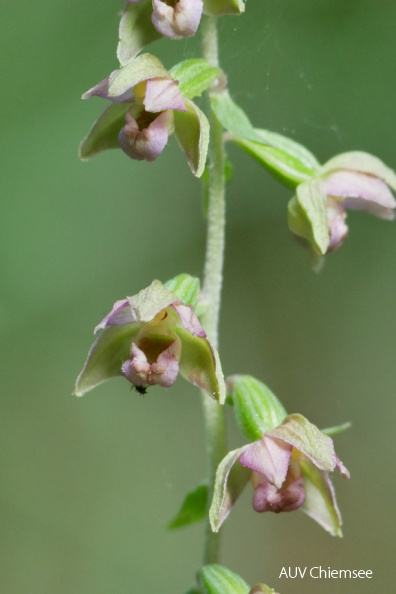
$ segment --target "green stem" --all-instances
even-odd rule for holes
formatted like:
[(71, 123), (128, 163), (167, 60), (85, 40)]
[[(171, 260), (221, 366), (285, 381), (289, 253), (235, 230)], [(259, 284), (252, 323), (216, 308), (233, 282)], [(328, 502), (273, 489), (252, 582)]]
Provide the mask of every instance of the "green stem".
[[(209, 155), (209, 193), (207, 240), (203, 288), (205, 296), (208, 301), (208, 307), (202, 319), (203, 325), (208, 336), (214, 347), (218, 348), (218, 332), (224, 253), (225, 225), (225, 189), (224, 168), (225, 158), (222, 126), (211, 109), (210, 119), (211, 123), (211, 133)], [(209, 505), (212, 498), (213, 488), (217, 466), (226, 454), (226, 432), (224, 408), (204, 393), (202, 397), (207, 451), (209, 490)], [(203, 57), (214, 66), (218, 66), (218, 48), (216, 19), (212, 17), (205, 17), (203, 24)], [(219, 562), (220, 533), (212, 533), (207, 517), (205, 532), (205, 544), (203, 560), (205, 564)]]

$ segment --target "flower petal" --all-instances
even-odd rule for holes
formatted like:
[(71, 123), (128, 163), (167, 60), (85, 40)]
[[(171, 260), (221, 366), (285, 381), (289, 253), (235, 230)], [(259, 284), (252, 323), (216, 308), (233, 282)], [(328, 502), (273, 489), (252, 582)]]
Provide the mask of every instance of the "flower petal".
[(182, 350), (180, 362), (180, 373), (193, 384), (198, 386), (223, 405), (226, 395), (225, 383), (220, 361), (216, 350), (214, 350), (207, 339), (192, 334), (187, 330), (182, 327), (174, 329), (181, 340), (182, 344)]
[(284, 441), (309, 458), (318, 468), (327, 472), (333, 471), (336, 466), (336, 462), (333, 443), (330, 437), (323, 434), (319, 429), (300, 414), (293, 414), (288, 416), (281, 425), (267, 433), (268, 436)]
[(326, 194), (335, 197), (345, 197), (342, 203), (344, 208), (358, 210), (366, 210), (372, 214), (384, 219), (394, 219), (393, 209), (396, 207), (396, 201), (388, 187), (381, 179), (360, 173), (356, 172), (343, 170), (332, 173), (324, 179)]
[(130, 323), (134, 322), (128, 300), (124, 299), (125, 300), (119, 300), (115, 302), (112, 309), (95, 328), (93, 333), (96, 334), (98, 330), (105, 328), (106, 326), (119, 325)]
[(178, 0), (173, 6), (161, 0), (153, 0), (153, 5), (154, 11), (152, 15), (152, 21), (156, 29), (163, 35), (171, 39), (179, 39), (186, 37), (193, 36), (197, 30), (201, 18), (203, 6), (202, 0)]
[(175, 135), (182, 149), (185, 153), (191, 170), (196, 177), (200, 177), (204, 171), (209, 142), (209, 123), (204, 113), (190, 100), (185, 99), (185, 104), (187, 112), (174, 111), (175, 125)]
[(147, 80), (146, 88), (143, 103), (147, 112), (157, 113), (169, 109), (181, 111), (187, 111), (184, 102), (183, 96), (178, 87), (178, 83), (170, 77), (166, 78), (154, 78)]
[(138, 84), (149, 79), (158, 77), (169, 78), (169, 74), (159, 59), (149, 53), (140, 54), (140, 55), (119, 70), (112, 72), (109, 78), (108, 93), (108, 98), (114, 101), (124, 96), (126, 92), (133, 88)]
[(131, 158), (137, 160), (146, 160), (150, 162), (154, 161), (163, 150), (166, 145), (168, 140), (169, 132), (173, 127), (173, 116), (172, 111), (167, 110), (157, 116), (147, 127), (140, 130), (137, 122), (129, 112), (125, 115), (126, 124), (119, 133), (119, 144), (122, 150)]
[(341, 245), (348, 234), (349, 229), (345, 222), (346, 217), (346, 213), (343, 207), (337, 201), (327, 197), (326, 206), (330, 236), (330, 242), (328, 248), (328, 252), (336, 249)]
[(267, 434), (257, 441), (247, 446), (243, 451), (240, 457), (241, 464), (260, 474), (265, 480), (280, 489), (286, 478), (290, 461), (292, 446), (284, 441), (270, 437)]
[(122, 374), (132, 383), (137, 386), (148, 385), (159, 385), (166, 388), (171, 386), (176, 381), (179, 370), (178, 358), (180, 350), (180, 342), (176, 339), (168, 348), (161, 352), (156, 361), (150, 363), (146, 355), (136, 344), (132, 344), (131, 355), (131, 359), (125, 362), (122, 366)]
[(206, 334), (193, 310), (192, 306), (188, 306), (183, 303), (173, 303), (172, 306), (178, 315), (181, 321), (183, 328), (190, 332), (194, 336), (205, 338)]
[(305, 499), (305, 493), (304, 489), (302, 471), (298, 462), (290, 464), (286, 479), (279, 490), (275, 485), (267, 482), (260, 482), (260, 475), (254, 474), (259, 482), (255, 487), (253, 498), (253, 506), (254, 510), (260, 513), (270, 511), (276, 513), (293, 511), (301, 507)]
[(122, 362), (130, 358), (130, 349), (133, 338), (139, 329), (139, 324), (125, 324), (106, 328), (93, 344), (90, 350), (84, 367), (77, 379), (74, 394), (80, 396), (107, 380), (121, 374), (121, 368)]
[(164, 285), (158, 280), (154, 280), (148, 287), (142, 290), (136, 295), (127, 298), (131, 307), (132, 317), (133, 321), (146, 322), (150, 321), (161, 311), (165, 309), (173, 303), (179, 301), (176, 295), (170, 291), (166, 289)]
[(305, 501), (301, 509), (305, 513), (317, 522), (327, 531), (334, 536), (342, 537), (342, 532), (341, 528), (342, 522), (341, 515), (336, 501), (334, 487), (327, 473), (320, 470), (307, 460), (300, 460), (300, 463), (304, 477), (304, 487), (306, 495)]
[(234, 504), (239, 496), (242, 492), (250, 477), (250, 471), (240, 464), (236, 464), (241, 454), (248, 446), (243, 447), (229, 452), (221, 462), (217, 469), (214, 487), (214, 492), (209, 514), (209, 519), (213, 532), (217, 532), (229, 514)]
[(360, 151), (353, 151), (351, 152), (343, 153), (336, 156), (329, 160), (322, 168), (322, 173), (327, 173), (338, 170), (349, 170), (362, 173), (382, 179), (385, 183), (395, 190), (396, 190), (396, 175), (394, 171), (388, 167), (378, 158), (368, 153)]

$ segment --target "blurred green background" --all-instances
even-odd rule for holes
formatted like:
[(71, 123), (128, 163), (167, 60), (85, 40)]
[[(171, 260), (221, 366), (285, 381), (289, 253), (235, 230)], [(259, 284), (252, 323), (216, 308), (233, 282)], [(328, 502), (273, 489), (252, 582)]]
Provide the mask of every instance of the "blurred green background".
[[(109, 152), (84, 165), (77, 160), (77, 146), (104, 104), (98, 99), (81, 103), (79, 95), (117, 67), (115, 51), (121, 1), (19, 1), (3, 6), (0, 29), (2, 95), (0, 116), (1, 268), (0, 314), (2, 382), (1, 591), (7, 594), (136, 594), (144, 592), (183, 593), (188, 589), (200, 561), (203, 533), (200, 525), (169, 534), (165, 529), (186, 492), (200, 482), (205, 472), (199, 393), (181, 379), (169, 391), (153, 388), (143, 399), (120, 378), (79, 399), (70, 395), (92, 339), (92, 329), (116, 300), (137, 292), (155, 278), (165, 280), (181, 271), (202, 274), (205, 230), (199, 181), (193, 178), (174, 139), (154, 164), (132, 162), (119, 151)], [(341, 250), (329, 257), (320, 276), (311, 273), (303, 252), (290, 239), (286, 223), (286, 205), (291, 194), (245, 156), (230, 148), (235, 178), (229, 186), (227, 244), (220, 349), (225, 373), (251, 373), (267, 382), (291, 412), (299, 411), (320, 427), (351, 421), (354, 428), (336, 438), (337, 453), (352, 472), (351, 482), (334, 477), (344, 520), (344, 539), (333, 539), (303, 514), (257, 515), (250, 507), (251, 490), (247, 490), (225, 526), (223, 562), (253, 583), (264, 580), (283, 594), (391, 592), (394, 587), (394, 462), (396, 291), (396, 226), (358, 213), (349, 215), (350, 236)], [(256, 125), (284, 133), (304, 143), (322, 160), (349, 149), (369, 150), (395, 168), (395, 40), (396, 4), (391, 0), (249, 0), (244, 18), (224, 18), (220, 25), (222, 62), (234, 95)], [(373, 580), (278, 580), (282, 566), (323, 567), (373, 570)], [(199, 40), (160, 43), (151, 48), (169, 66), (198, 52)], [(230, 447), (243, 443), (232, 429)]]

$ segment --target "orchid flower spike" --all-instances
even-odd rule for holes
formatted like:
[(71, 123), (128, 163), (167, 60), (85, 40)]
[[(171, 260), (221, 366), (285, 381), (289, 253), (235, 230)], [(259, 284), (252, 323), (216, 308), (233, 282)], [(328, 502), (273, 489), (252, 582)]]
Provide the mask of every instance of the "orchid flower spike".
[(322, 527), (333, 535), (341, 536), (341, 516), (336, 502), (334, 489), (328, 474), (338, 468), (344, 478), (349, 478), (349, 472), (335, 454), (332, 440), (300, 414), (285, 415), (284, 409), (273, 393), (262, 383), (249, 376), (234, 376), (227, 381), (234, 404), (236, 417), (239, 427), (246, 436), (256, 441), (228, 453), (219, 466), (217, 471), (213, 499), (210, 511), (212, 530), (218, 531), (249, 478), (254, 488), (253, 499), (253, 509), (258, 512), (271, 511), (277, 513), (300, 509), (319, 523)]
[(209, 342), (192, 306), (182, 301), (175, 292), (171, 291), (156, 279), (151, 285), (136, 295), (116, 302), (110, 312), (95, 328), (95, 333), (102, 331), (89, 351), (88, 358), (77, 380), (74, 394), (80, 396), (110, 378), (116, 376), (122, 376), (135, 386), (143, 389), (152, 385), (159, 385), (167, 388), (173, 385), (179, 373), (192, 383), (205, 391), (218, 401), (223, 402), (225, 397), (225, 386), (218, 354)]

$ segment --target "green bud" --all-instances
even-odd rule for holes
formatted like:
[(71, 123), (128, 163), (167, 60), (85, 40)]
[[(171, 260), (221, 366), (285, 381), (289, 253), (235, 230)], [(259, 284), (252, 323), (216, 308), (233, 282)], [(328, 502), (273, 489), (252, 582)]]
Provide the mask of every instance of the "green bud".
[(164, 286), (165, 286), (167, 290), (172, 292), (186, 305), (191, 305), (194, 309), (196, 306), (198, 301), (200, 286), (200, 280), (197, 278), (185, 273), (182, 273), (167, 281)]
[(249, 586), (240, 576), (223, 566), (216, 564), (203, 566), (197, 575), (204, 594), (249, 594)]
[(233, 397), (235, 415), (238, 426), (243, 435), (247, 438), (252, 441), (258, 440), (267, 432), (281, 424), (288, 414), (278, 399), (268, 387), (263, 383), (248, 375), (236, 375), (228, 378), (227, 383), (228, 393)]

